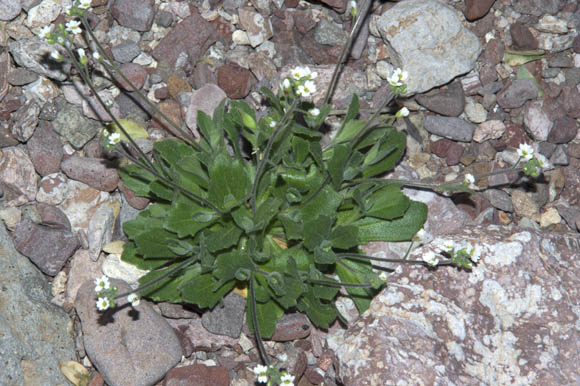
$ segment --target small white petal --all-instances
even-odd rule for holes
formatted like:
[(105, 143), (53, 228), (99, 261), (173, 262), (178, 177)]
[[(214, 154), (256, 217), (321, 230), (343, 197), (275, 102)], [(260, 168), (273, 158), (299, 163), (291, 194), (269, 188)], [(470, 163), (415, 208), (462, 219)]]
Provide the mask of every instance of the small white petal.
[(309, 110), (309, 114), (315, 117), (319, 115), (320, 114), (320, 110), (317, 108), (312, 108), (314, 109)]
[(137, 307), (140, 303), (140, 299), (138, 295), (134, 293), (133, 293), (129, 295), (127, 299), (131, 304), (133, 307)]
[(110, 301), (106, 298), (98, 298), (97, 303), (97, 307), (99, 311), (103, 311), (109, 308), (110, 306)]
[(424, 253), (422, 257), (423, 261), (424, 261), (431, 266), (435, 266), (440, 262), (433, 251), (429, 251), (425, 253)]

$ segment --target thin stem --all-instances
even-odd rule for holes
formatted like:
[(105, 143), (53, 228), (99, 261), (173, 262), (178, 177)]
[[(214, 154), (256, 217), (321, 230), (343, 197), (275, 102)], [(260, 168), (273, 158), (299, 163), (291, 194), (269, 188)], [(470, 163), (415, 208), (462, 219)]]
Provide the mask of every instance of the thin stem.
[(261, 357), (263, 362), (266, 366), (270, 366), (270, 361), (265, 350), (259, 329), (256, 311), (255, 291), (254, 286), (255, 277), (255, 273), (252, 271), (251, 273), (249, 286), (250, 294), (250, 302), (252, 317), (252, 322), (254, 329), (254, 333), (259, 353)]
[[(382, 258), (365, 255), (361, 254), (349, 253), (337, 253), (336, 256), (342, 258), (366, 260), (380, 261), (394, 263), (407, 264), (429, 266), (431, 266), (424, 261), (420, 260), (391, 259), (389, 258)], [(451, 260), (447, 261), (439, 262), (438, 265), (456, 265)]]
[(197, 260), (192, 257), (185, 260), (176, 266), (160, 277), (153, 280), (144, 285), (137, 288), (137, 289), (126, 292), (116, 296), (114, 299), (115, 300), (131, 294), (140, 292), (156, 284), (165, 279), (171, 275), (184, 268), (196, 261)]
[(349, 283), (335, 282), (323, 280), (318, 280), (310, 279), (306, 282), (313, 284), (317, 284), (330, 286), (337, 287), (344, 287), (365, 288), (369, 288), (373, 286), (371, 284), (361, 283)]
[(363, 3), (357, 16), (346, 43), (343, 47), (336, 66), (332, 76), (331, 81), (325, 95), (323, 106), (329, 103), (331, 97), (337, 82), (341, 67), (350, 51), (350, 48), (359, 31), (362, 26), (368, 12), (371, 4), (373, 0), (365, 0)]
[(161, 111), (146, 97), (136, 87), (124, 74), (109, 56), (94, 34), (87, 21), (85, 16), (80, 18), (83, 25), (93, 41), (94, 41), (99, 51), (100, 55), (107, 59), (101, 62), (103, 65), (108, 75), (113, 79), (115, 78), (113, 71), (121, 77), (139, 97), (144, 102), (168, 123), (172, 127), (182, 135), (182, 140), (196, 148), (196, 150), (202, 150), (194, 140), (187, 138), (191, 136), (189, 134), (174, 122)]
[(299, 97), (297, 97), (292, 104), (282, 119), (277, 125), (273, 133), (270, 137), (268, 141), (265, 149), (261, 159), (256, 170), (254, 181), (252, 187), (250, 199), (250, 203), (252, 211), (252, 215), (255, 216), (256, 206), (256, 198), (258, 185), (264, 168), (266, 164), (269, 160), (268, 157), (274, 142), (280, 132), (281, 132), (287, 127), (289, 118), (296, 108), (299, 102)]

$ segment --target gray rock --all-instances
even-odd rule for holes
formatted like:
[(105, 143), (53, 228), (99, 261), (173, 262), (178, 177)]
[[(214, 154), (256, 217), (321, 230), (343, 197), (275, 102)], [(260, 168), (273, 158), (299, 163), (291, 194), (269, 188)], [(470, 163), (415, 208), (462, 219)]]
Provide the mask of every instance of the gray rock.
[(346, 41), (347, 37), (341, 26), (337, 23), (328, 21), (327, 19), (322, 19), (317, 25), (314, 35), (315, 37), (315, 41), (321, 44), (334, 46), (337, 45), (343, 45)]
[(541, 16), (547, 13), (552, 15), (557, 13), (563, 4), (563, 2), (559, 0), (528, 0), (524, 1), (518, 1), (513, 3), (513, 7), (515, 11), (526, 14), (536, 16)]
[(580, 68), (577, 68), (573, 67), (575, 68), (570, 68), (565, 71), (565, 85), (569, 87), (576, 87), (579, 82), (580, 84)]
[(390, 9), (384, 12), (377, 22), (377, 26), (395, 66), (400, 67), (409, 73), (407, 88), (408, 94), (423, 92), (446, 83), (457, 76), (471, 71), (481, 50), (481, 45), (476, 35), (463, 26), (456, 10), (433, 0), (408, 0), (397, 4)]
[(557, 144), (567, 143), (573, 140), (576, 136), (578, 132), (578, 126), (576, 120), (568, 117), (565, 117), (554, 120), (554, 125), (551, 130), (547, 138), (548, 142), (552, 143)]
[(115, 0), (110, 8), (112, 14), (119, 24), (137, 31), (145, 32), (150, 30), (154, 19), (155, 13), (154, 0)]
[(97, 261), (103, 247), (112, 241), (112, 236), (115, 216), (113, 210), (109, 207), (103, 206), (94, 213), (90, 220), (87, 234), (90, 256), (93, 261)]
[(228, 336), (234, 338), (239, 338), (245, 319), (246, 300), (238, 294), (232, 292), (224, 298), (223, 306), (219, 304), (215, 306), (212, 310), (204, 313), (201, 320), (203, 327), (215, 334)]
[(3, 185), (4, 194), (3, 198), (5, 206), (18, 206), (34, 200), (36, 196), (37, 184), (37, 176), (32, 163), (24, 148), (18, 147), (6, 148), (0, 150), (0, 185)]
[(62, 268), (66, 262), (73, 254), (79, 246), (79, 242), (77, 238), (70, 230), (60, 229), (55, 229), (35, 223), (29, 220), (23, 220), (16, 228), (13, 236), (15, 248), (22, 254), (26, 256), (44, 273), (51, 276), (56, 275)]
[(20, 0), (0, 0), (0, 21), (9, 21), (13, 19), (20, 14), (21, 8), (22, 10), (22, 5)]
[[(192, 93), (188, 106), (186, 106), (185, 119), (186, 124), (195, 134), (197, 131), (197, 111), (200, 110), (209, 115), (212, 116), (214, 111), (223, 99), (227, 97), (225, 92), (215, 84), (207, 84)], [(199, 133), (195, 135), (199, 138)]]
[(63, 311), (50, 303), (49, 286), (44, 277), (27, 258), (19, 254), (15, 249), (4, 227), (0, 225), (0, 280), (2, 287), (0, 298), (0, 335), (1, 339), (0, 354), (2, 361), (0, 368), (0, 383), (7, 385), (32, 385), (45, 386), (64, 385), (68, 383), (59, 368), (59, 361), (75, 360), (76, 356), (73, 338), (66, 332), (70, 319)]
[(62, 138), (70, 143), (75, 149), (80, 149), (96, 135), (98, 128), (98, 123), (85, 117), (75, 106), (69, 104), (63, 99), (59, 98), (57, 102), (58, 112), (56, 117), (52, 122), (54, 131), (56, 131)]
[(550, 163), (555, 166), (567, 166), (569, 163), (569, 159), (566, 150), (565, 145), (558, 145), (550, 158)]
[(570, 53), (568, 52), (560, 52), (548, 60), (548, 64), (550, 67), (561, 68), (569, 68), (574, 67), (574, 61)]
[(124, 92), (119, 94), (115, 99), (115, 102), (119, 107), (120, 114), (121, 118), (133, 119), (136, 118), (144, 122), (151, 118), (154, 115), (152, 110), (144, 103), (143, 104), (135, 93)]
[(454, 117), (443, 117), (431, 115), (425, 118), (424, 127), (428, 132), (434, 134), (453, 140), (464, 142), (471, 142), (475, 128), (473, 124), (462, 119)]
[(54, 62), (49, 61), (49, 54), (54, 50), (54, 45), (35, 37), (29, 39), (11, 40), (8, 44), (9, 50), (17, 64), (30, 70), (38, 74), (60, 81), (64, 81), (67, 76), (62, 70), (60, 66), (54, 66)]
[(369, 31), (369, 26), (371, 18), (367, 17), (364, 21), (359, 32), (354, 41), (350, 52), (350, 56), (355, 59), (360, 59), (365, 48), (367, 43), (370, 32)]
[[(481, 260), (472, 270), (463, 272), (451, 267), (439, 267), (433, 270), (405, 265), (389, 276), (389, 285), (373, 300), (368, 311), (345, 332), (341, 330), (331, 331), (327, 340), (340, 366), (340, 379), (345, 386), (397, 384), (403, 378), (407, 384), (435, 384), (439, 385), (464, 384), (575, 384), (578, 378), (577, 356), (580, 336), (577, 332), (580, 310), (580, 295), (579, 282), (580, 262), (577, 258), (580, 242), (578, 235), (565, 235), (515, 227), (511, 228), (488, 225), (469, 228), (445, 239), (460, 243), (468, 243), (481, 252)], [(421, 259), (421, 254), (434, 249), (431, 244), (417, 250), (410, 258)], [(541, 366), (542, 358), (554, 365)], [(556, 267), (566, 267), (564, 272)]]
[(527, 100), (535, 99), (538, 95), (538, 89), (534, 81), (531, 79), (525, 78), (527, 79), (519, 79), (515, 80), (501, 91), (498, 93), (497, 98), (498, 104), (504, 109), (508, 108), (509, 109), (521, 107)]
[(63, 151), (59, 136), (54, 131), (51, 124), (45, 121), (41, 121), (34, 134), (27, 143), (27, 148), (32, 162), (38, 174), (45, 176), (60, 171), (60, 165), (63, 155)]
[(261, 14), (254, 11), (253, 8), (242, 8), (238, 10), (239, 21), (241, 26), (246, 32), (251, 46), (256, 47), (273, 36), (272, 26), (269, 18), (265, 18)]
[[(143, 299), (137, 308), (132, 309), (126, 298), (118, 299), (116, 307), (102, 312), (97, 311), (95, 300), (94, 285), (93, 281), (86, 281), (78, 290), (75, 305), (82, 327), (84, 345), (87, 355), (107, 384), (114, 386), (153, 386), (164, 377), (166, 373), (181, 360), (182, 350), (178, 339), (170, 325)], [(119, 294), (128, 291), (129, 287), (124, 282), (112, 279), (110, 284), (119, 287)]]
[(111, 49), (111, 51), (115, 60), (120, 63), (128, 63), (130, 62), (141, 53), (141, 49), (139, 47), (137, 43), (131, 40), (126, 40), (117, 45), (113, 46)]
[(38, 79), (38, 74), (37, 74), (24, 68), (15, 68), (8, 73), (7, 78), (8, 83), (14, 86), (21, 86), (26, 85), (35, 81)]
[(537, 141), (546, 141), (554, 123), (553, 123), (548, 114), (543, 107), (543, 102), (539, 101), (531, 102), (526, 105), (524, 113), (525, 130)]
[(513, 212), (513, 206), (509, 194), (502, 190), (496, 189), (486, 189), (483, 193), (484, 197), (496, 208), (509, 213)]
[(417, 95), (415, 100), (424, 107), (438, 114), (456, 117), (463, 113), (465, 106), (465, 96), (460, 82), (454, 82), (449, 86), (448, 90), (442, 91), (433, 95)]
[(19, 109), (14, 115), (13, 124), (11, 128), (13, 137), (22, 142), (28, 141), (33, 134), (38, 122), (38, 118), (40, 111), (40, 107), (34, 102), (29, 100), (22, 106)]

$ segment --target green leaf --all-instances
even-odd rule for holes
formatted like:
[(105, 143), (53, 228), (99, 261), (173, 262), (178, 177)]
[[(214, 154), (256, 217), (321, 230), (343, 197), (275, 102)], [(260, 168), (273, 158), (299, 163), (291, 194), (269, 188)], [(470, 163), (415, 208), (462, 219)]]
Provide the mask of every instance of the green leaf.
[(217, 256), (216, 263), (216, 268), (213, 273), (214, 277), (218, 282), (216, 285), (216, 289), (229, 282), (236, 279), (236, 272), (240, 269), (246, 269), (250, 271), (253, 271), (255, 267), (250, 256), (247, 254), (237, 251), (233, 251), (228, 253), (224, 253)]
[(279, 214), (278, 217), (284, 228), (287, 240), (298, 240), (303, 238), (302, 223), (302, 217), (301, 213), (298, 209), (294, 208), (290, 208), (285, 211)]
[(294, 155), (296, 164), (299, 165), (303, 164), (310, 151), (310, 142), (296, 136), (292, 139), (293, 155)]
[(335, 227), (332, 231), (330, 236), (330, 240), (334, 248), (349, 249), (358, 245), (359, 244), (358, 235), (358, 229), (356, 226), (348, 225), (340, 225)]
[(422, 228), (427, 216), (427, 208), (425, 204), (419, 202), (411, 201), (408, 209), (405, 213), (403, 217), (392, 220), (385, 220), (369, 217), (364, 218), (356, 221), (351, 225), (359, 226), (359, 239), (361, 243), (365, 244), (372, 241), (390, 241), (390, 242), (411, 240), (414, 235)]
[(279, 174), (284, 181), (302, 192), (306, 192), (317, 188), (322, 183), (323, 177), (319, 174), (317, 169), (314, 164), (310, 166), (308, 171), (291, 169), (280, 167)]
[[(119, 123), (132, 139), (141, 138), (149, 138), (147, 131), (139, 124), (131, 120), (125, 119), (117, 119)], [(125, 135), (114, 122), (106, 124), (106, 130), (110, 133), (116, 133), (120, 134), (122, 142), (123, 141), (128, 143), (128, 139)]]
[(206, 114), (202, 111), (198, 109), (197, 116), (197, 124), (202, 134), (209, 144), (211, 148), (215, 151), (220, 151), (224, 147), (223, 140), (223, 130), (221, 126), (216, 126), (210, 116)]
[(218, 219), (219, 215), (213, 210), (201, 207), (193, 203), (188, 205), (179, 203), (169, 211), (164, 224), (165, 229), (177, 233), (178, 238), (182, 238), (188, 236), (194, 236), (201, 230), (213, 224)]
[(349, 146), (345, 144), (340, 144), (332, 147), (332, 157), (328, 162), (327, 169), (331, 177), (331, 180), (334, 188), (337, 190), (339, 189), (343, 181), (343, 175), (344, 171), (349, 155)]
[(154, 228), (141, 233), (136, 236), (134, 240), (138, 247), (140, 253), (145, 258), (175, 257), (179, 257), (179, 255), (173, 252), (168, 244), (176, 239), (176, 235), (161, 228)]
[(301, 296), (297, 306), (298, 310), (307, 314), (309, 318), (317, 327), (324, 328), (329, 328), (331, 323), (336, 319), (337, 315), (336, 308), (331, 304), (321, 302), (320, 299), (315, 296), (313, 288), (309, 287), (308, 291)]
[(201, 266), (196, 265), (188, 270), (189, 278), (183, 281), (179, 289), (182, 297), (183, 301), (193, 304), (195, 304), (201, 308), (212, 308), (231, 291), (235, 284), (235, 281), (232, 281), (215, 290), (217, 283), (214, 279), (211, 273), (201, 273)]
[(152, 174), (136, 165), (128, 165), (119, 169), (119, 174), (123, 181), (124, 186), (134, 192), (138, 196), (147, 197), (151, 197), (150, 192), (149, 186), (152, 182), (156, 180), (156, 177)]
[(319, 246), (323, 241), (328, 239), (328, 235), (329, 235), (332, 224), (332, 220), (329, 216), (321, 215), (316, 218), (305, 222), (303, 227), (304, 229), (304, 245), (308, 250), (313, 251), (315, 247)]
[(243, 231), (239, 228), (230, 220), (230, 222), (222, 223), (214, 229), (212, 226), (211, 230), (205, 231), (207, 248), (210, 252), (214, 252), (225, 249), (235, 245), (238, 241)]
[(342, 200), (342, 196), (327, 185), (323, 188), (320, 191), (311, 201), (301, 207), (302, 218), (306, 221), (308, 219), (313, 219), (321, 215), (326, 215), (335, 213)]
[(542, 98), (544, 94), (542, 89), (535, 78), (529, 71), (526, 67), (522, 65), (518, 69), (516, 77), (518, 79), (531, 79), (535, 84), (538, 90), (538, 94), (537, 96), (538, 98)]
[(403, 154), (406, 146), (406, 138), (404, 133), (398, 132), (396, 130), (392, 130), (388, 135), (388, 137), (385, 142), (385, 146), (392, 146), (392, 152), (388, 152), (389, 155), (385, 157), (379, 162), (369, 166), (362, 171), (363, 178), (368, 178), (388, 171), (394, 168), (397, 162), (399, 161)]
[[(366, 279), (369, 275), (376, 275), (372, 270), (371, 264), (346, 259), (342, 259), (339, 264), (336, 264), (336, 272), (343, 283), (355, 283), (366, 284), (368, 283)], [(358, 310), (361, 314), (369, 308), (374, 292), (367, 288), (360, 288), (348, 286), (344, 288), (350, 295)]]
[(403, 216), (409, 207), (410, 203), (410, 199), (402, 193), (401, 188), (399, 184), (388, 184), (374, 192), (369, 198), (365, 199), (365, 205), (373, 205), (367, 210), (366, 215), (386, 220), (391, 220)]
[(279, 209), (283, 202), (281, 199), (274, 197), (270, 197), (265, 201), (259, 204), (258, 205), (255, 216), (255, 220), (260, 228), (267, 226), (274, 217), (279, 213)]
[(136, 246), (133, 242), (129, 242), (124, 244), (123, 248), (123, 252), (121, 256), (121, 261), (132, 265), (139, 269), (146, 270), (152, 270), (162, 266), (174, 260), (174, 259), (161, 258), (157, 259), (144, 259), (142, 256), (138, 255), (138, 250)]
[(345, 125), (354, 119), (358, 114), (360, 106), (357, 95), (353, 94), (352, 98), (350, 103), (342, 125), (341, 130), (345, 127)]
[(209, 169), (210, 185), (209, 183), (208, 197), (212, 203), (221, 209), (227, 211), (237, 206), (243, 202), (249, 194), (251, 187), (250, 179), (243, 164), (238, 160), (233, 160), (227, 155), (220, 153), (213, 159)]
[(337, 257), (333, 251), (330, 241), (326, 240), (314, 248), (314, 259), (315, 263), (320, 264), (327, 264), (325, 265), (333, 264), (337, 261)]
[[(182, 301), (181, 294), (179, 290), (180, 286), (186, 281), (189, 280), (191, 275), (190, 270), (192, 268), (184, 268), (181, 272), (177, 272), (164, 279), (141, 292), (142, 296), (147, 297), (158, 302), (166, 301), (174, 303), (178, 303)], [(176, 263), (169, 267), (152, 271), (139, 279), (139, 284), (144, 285), (154, 280), (159, 278), (169, 272), (173, 267), (180, 263)]]
[(243, 206), (238, 207), (238, 208), (231, 212), (233, 218), (237, 226), (241, 228), (246, 232), (250, 232), (254, 230), (255, 225), (250, 211), (247, 207)]
[(538, 60), (545, 56), (545, 52), (540, 50), (538, 51), (514, 51), (506, 49), (504, 55), (503, 62), (511, 66), (515, 66), (522, 65), (528, 62)]
[[(269, 338), (273, 335), (277, 321), (284, 315), (284, 311), (277, 303), (272, 300), (265, 303), (260, 303), (256, 302), (256, 313), (257, 321), (260, 332), (261, 338)], [(251, 332), (255, 332), (253, 323), (252, 310), (249, 300), (246, 309), (246, 322)]]
[(345, 142), (351, 139), (356, 136), (366, 123), (365, 121), (357, 120), (351, 120), (346, 123), (343, 128), (337, 135), (334, 139), (332, 143), (340, 143)]

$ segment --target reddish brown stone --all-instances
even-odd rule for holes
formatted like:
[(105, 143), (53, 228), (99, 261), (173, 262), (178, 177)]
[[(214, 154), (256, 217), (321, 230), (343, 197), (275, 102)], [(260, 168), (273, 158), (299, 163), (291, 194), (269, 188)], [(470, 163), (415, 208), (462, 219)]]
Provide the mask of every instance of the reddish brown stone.
[(36, 206), (38, 212), (41, 218), (41, 224), (51, 227), (55, 229), (60, 229), (71, 230), (71, 225), (65, 213), (56, 206), (49, 205), (42, 203), (38, 203)]
[(464, 12), (466, 19), (470, 21), (476, 20), (486, 15), (489, 11), (495, 2), (495, 0), (466, 0), (466, 8)]
[(61, 170), (70, 178), (82, 182), (96, 189), (103, 191), (111, 191), (116, 188), (119, 180), (119, 176), (117, 171), (113, 165), (109, 165), (105, 160), (92, 158), (74, 156), (64, 160), (61, 164)]
[[(145, 82), (147, 76), (147, 72), (141, 65), (134, 63), (125, 63), (120, 66), (121, 71), (125, 76), (138, 90), (142, 88)], [(122, 88), (128, 91), (133, 91), (129, 83), (125, 81), (122, 77), (118, 76), (115, 78)]]
[(548, 136), (547, 141), (551, 143), (558, 144), (567, 143), (573, 140), (576, 136), (578, 132), (578, 126), (575, 119), (567, 117), (563, 117), (555, 120), (554, 125), (550, 131)]
[(191, 365), (173, 369), (168, 372), (163, 383), (163, 386), (184, 386), (188, 385), (207, 386), (229, 386), (230, 382), (228, 371), (225, 367), (219, 366), (207, 366), (199, 364)]
[(516, 124), (512, 124), (507, 126), (505, 132), (501, 138), (500, 138), (499, 142), (503, 143), (507, 147), (518, 148), (520, 144), (524, 143), (528, 143), (527, 137), (521, 125)]
[(61, 142), (59, 136), (53, 131), (51, 123), (41, 120), (33, 135), (27, 143), (27, 148), (32, 162), (35, 168), (36, 172), (42, 176), (58, 172), (60, 169), (60, 164), (63, 157), (63, 151)]
[(129, 189), (125, 187), (122, 181), (120, 181), (118, 187), (122, 192), (127, 202), (132, 207), (138, 210), (142, 210), (142, 209), (146, 208), (150, 201), (149, 198), (136, 196), (134, 192)]
[(154, 93), (154, 97), (157, 99), (161, 100), (165, 99), (169, 97), (169, 89), (166, 87), (163, 87), (155, 89)]
[(218, 80), (218, 85), (227, 95), (229, 97), (233, 99), (241, 99), (247, 96), (256, 82), (256, 80), (250, 71), (236, 64), (230, 63), (219, 68), (217, 76)]
[(519, 22), (516, 22), (510, 26), (510, 32), (512, 39), (513, 47), (517, 50), (536, 50), (538, 47), (538, 42), (531, 32), (528, 27), (525, 26)]

